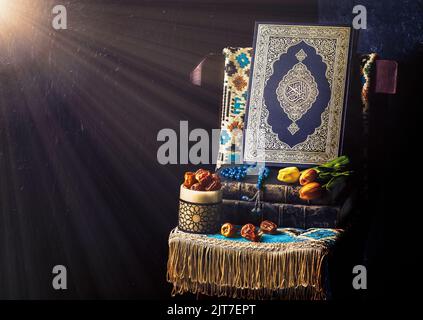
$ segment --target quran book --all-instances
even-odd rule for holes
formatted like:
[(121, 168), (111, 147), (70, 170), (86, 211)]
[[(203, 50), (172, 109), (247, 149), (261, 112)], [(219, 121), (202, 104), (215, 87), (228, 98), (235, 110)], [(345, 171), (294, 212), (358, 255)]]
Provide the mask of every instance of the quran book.
[(345, 112), (348, 90), (349, 64), (351, 52), (351, 28), (342, 26), (324, 26), (290, 25), (271, 23), (256, 23), (253, 60), (251, 71), (245, 125), (243, 156), (244, 162), (264, 162), (268, 165), (293, 165), (301, 167), (324, 163), (337, 157), (341, 152)]

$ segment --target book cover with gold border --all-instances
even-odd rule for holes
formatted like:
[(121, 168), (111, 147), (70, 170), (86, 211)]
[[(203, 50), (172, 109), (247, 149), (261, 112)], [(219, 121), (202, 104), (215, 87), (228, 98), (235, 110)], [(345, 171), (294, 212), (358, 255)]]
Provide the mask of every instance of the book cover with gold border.
[(244, 162), (264, 162), (268, 165), (288, 165), (305, 166), (325, 163), (341, 154), (344, 121), (348, 87), (349, 69), (352, 47), (352, 27), (343, 26), (294, 25), (257, 22), (254, 39), (254, 57), (250, 80), (248, 105), (246, 117), (246, 131), (244, 135)]

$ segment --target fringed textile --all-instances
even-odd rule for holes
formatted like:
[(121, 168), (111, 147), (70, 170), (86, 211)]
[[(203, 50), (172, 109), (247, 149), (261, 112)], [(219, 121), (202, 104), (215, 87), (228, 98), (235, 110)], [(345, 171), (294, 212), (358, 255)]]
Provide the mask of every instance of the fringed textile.
[(173, 284), (172, 296), (188, 292), (216, 296), (247, 299), (283, 299), (318, 300), (325, 299), (325, 294), (323, 286), (323, 264), (329, 248), (341, 231), (334, 229), (310, 229), (306, 231), (298, 229), (278, 229), (278, 235), (264, 235), (261, 243), (249, 242), (242, 238), (226, 239), (219, 235), (202, 235), (185, 233), (174, 228), (169, 237), (169, 252), (167, 280)]

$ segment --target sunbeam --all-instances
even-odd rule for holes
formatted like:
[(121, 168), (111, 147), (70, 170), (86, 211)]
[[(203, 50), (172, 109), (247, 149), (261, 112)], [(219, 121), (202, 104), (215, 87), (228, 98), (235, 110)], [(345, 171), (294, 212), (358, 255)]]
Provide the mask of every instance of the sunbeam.
[(316, 8), (297, 1), (267, 1), (261, 7), (249, 1), (224, 1), (213, 4), (208, 1), (145, 1), (123, 0), (63, 1), (68, 13), (68, 30), (56, 30), (52, 27), (53, 5), (62, 3), (51, 0), (0, 0), (0, 196), (0, 270), (18, 270), (25, 275), (9, 277), (10, 272), (0, 272), (0, 297), (31, 298), (61, 297), (50, 288), (51, 265), (64, 264), (73, 272), (69, 283), (69, 296), (73, 298), (119, 297), (144, 298), (168, 296), (169, 288), (164, 280), (168, 231), (175, 225), (180, 177), (193, 166), (162, 166), (157, 161), (157, 133), (164, 128), (179, 130), (179, 120), (189, 120), (190, 129), (203, 128), (209, 131), (218, 127), (223, 65), (218, 68), (213, 86), (196, 87), (189, 82), (189, 72), (209, 52), (219, 54), (224, 46), (251, 46), (254, 21), (261, 18), (283, 18), (288, 21), (304, 19), (315, 20)]

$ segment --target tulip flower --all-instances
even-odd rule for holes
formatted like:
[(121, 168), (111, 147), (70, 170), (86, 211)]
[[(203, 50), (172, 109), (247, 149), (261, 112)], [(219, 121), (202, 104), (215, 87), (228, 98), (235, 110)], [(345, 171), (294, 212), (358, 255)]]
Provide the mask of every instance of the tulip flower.
[(323, 191), (319, 183), (315, 182), (311, 182), (303, 186), (299, 191), (299, 195), (301, 199), (306, 200), (313, 200), (320, 197), (322, 195)]
[(305, 185), (316, 180), (318, 176), (318, 174), (316, 170), (311, 168), (306, 170), (301, 173), (299, 180), (300, 185)]
[(300, 176), (300, 171), (295, 167), (286, 167), (286, 168), (279, 170), (279, 171), (277, 179), (280, 181), (287, 183), (296, 183), (298, 180)]

